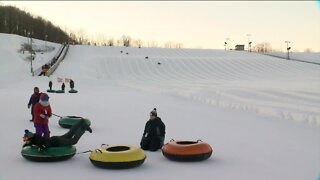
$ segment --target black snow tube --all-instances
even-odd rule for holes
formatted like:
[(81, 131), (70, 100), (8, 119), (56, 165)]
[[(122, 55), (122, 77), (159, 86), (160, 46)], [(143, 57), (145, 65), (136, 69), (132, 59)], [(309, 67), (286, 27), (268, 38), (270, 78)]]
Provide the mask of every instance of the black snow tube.
[(55, 93), (57, 91), (48, 89), (47, 92), (51, 93)]
[(77, 93), (78, 91), (73, 89), (68, 91), (70, 93)]
[(63, 90), (57, 90), (54, 92), (59, 93), (65, 93), (65, 91)]

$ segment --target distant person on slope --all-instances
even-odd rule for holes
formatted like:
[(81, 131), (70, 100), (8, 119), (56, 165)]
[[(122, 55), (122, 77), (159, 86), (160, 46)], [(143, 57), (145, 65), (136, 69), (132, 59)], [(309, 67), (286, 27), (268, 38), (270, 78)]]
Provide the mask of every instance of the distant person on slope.
[(37, 133), (35, 134), (26, 129), (25, 132), (23, 139), (25, 142), (24, 147), (27, 146), (36, 145), (42, 149), (49, 147), (55, 147), (71, 145), (75, 145), (79, 140), (84, 133), (86, 131), (90, 131), (88, 132), (92, 133), (92, 129), (89, 126), (84, 119), (82, 119), (79, 121), (71, 127), (69, 131), (63, 135), (59, 136), (53, 136), (47, 139), (43, 137), (38, 135)]
[(74, 82), (71, 78), (70, 81), (70, 87), (72, 91), (74, 88)]
[(50, 133), (48, 125), (48, 119), (52, 116), (52, 112), (51, 107), (49, 101), (49, 96), (45, 93), (41, 93), (39, 102), (36, 103), (33, 111), (34, 115), (34, 125), (36, 132), (37, 135), (41, 137), (42, 136), (46, 139), (48, 139), (50, 137)]
[(52, 90), (52, 85), (53, 85), (52, 81), (49, 81), (49, 89)]
[(141, 148), (145, 150), (156, 151), (162, 147), (164, 142), (165, 136), (165, 125), (162, 121), (161, 118), (157, 116), (157, 112), (155, 107), (150, 113), (150, 119), (147, 121), (140, 144)]
[(66, 84), (62, 83), (61, 90), (65, 91), (63, 90), (65, 90), (65, 85)]
[(28, 103), (28, 108), (29, 110), (31, 106), (31, 111), (32, 119), (30, 120), (31, 122), (34, 121), (34, 115), (33, 110), (36, 103), (39, 102), (40, 96), (39, 88), (38, 87), (34, 87), (34, 92), (31, 96)]

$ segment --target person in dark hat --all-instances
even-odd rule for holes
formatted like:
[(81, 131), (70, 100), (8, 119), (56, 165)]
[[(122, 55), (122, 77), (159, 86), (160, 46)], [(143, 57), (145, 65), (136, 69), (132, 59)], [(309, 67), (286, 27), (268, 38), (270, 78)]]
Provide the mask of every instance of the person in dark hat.
[(69, 83), (70, 85), (70, 89), (73, 90), (74, 88), (74, 82), (71, 78)]
[(61, 90), (65, 91), (63, 90), (65, 90), (65, 85), (66, 84), (62, 83)]
[(38, 87), (34, 87), (34, 92), (31, 96), (28, 103), (28, 108), (31, 108), (31, 112), (32, 118), (33, 119), (29, 120), (33, 122), (34, 120), (34, 115), (33, 110), (36, 103), (39, 102), (40, 96), (39, 88)]
[(53, 85), (52, 81), (49, 81), (49, 89), (52, 90), (52, 85)]
[(86, 131), (90, 131), (88, 132), (92, 133), (92, 129), (90, 127), (83, 118), (81, 120), (72, 126), (68, 132), (63, 135), (59, 136), (53, 136), (47, 139), (35, 133), (30, 132), (27, 128), (25, 131), (25, 135), (24, 133), (23, 141), (26, 143), (22, 147), (28, 146), (35, 145), (43, 149), (47, 148), (48, 147), (57, 147), (61, 146), (74, 145), (78, 142), (81, 137), (85, 132)]
[(162, 147), (164, 142), (165, 136), (165, 130), (166, 126), (165, 125), (162, 121), (160, 117), (157, 116), (157, 111), (155, 107), (150, 113), (150, 117), (145, 126), (142, 138), (140, 144), (141, 148), (145, 150), (156, 151)]

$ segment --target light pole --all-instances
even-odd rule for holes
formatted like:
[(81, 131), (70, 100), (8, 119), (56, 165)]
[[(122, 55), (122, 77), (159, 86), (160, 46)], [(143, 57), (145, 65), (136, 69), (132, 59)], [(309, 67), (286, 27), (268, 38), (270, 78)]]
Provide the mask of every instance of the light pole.
[(31, 65), (30, 63), (31, 67), (31, 72), (33, 77), (34, 75), (33, 66), (32, 62), (33, 62), (32, 52), (33, 54), (32, 45), (32, 35), (29, 31), (28, 33), (28, 37), (30, 38), (30, 59)]
[(287, 59), (289, 60), (290, 59), (289, 54), (289, 50), (290, 52), (291, 47), (289, 47), (289, 43), (292, 43), (289, 41), (285, 41), (285, 42), (287, 45)]
[(226, 38), (226, 43), (228, 51), (229, 49), (229, 38)]
[(47, 39), (48, 35), (45, 35), (45, 43), (46, 53), (47, 51)]
[(247, 34), (248, 40), (248, 53), (250, 50), (250, 46), (251, 42), (250, 44), (250, 38), (251, 34)]

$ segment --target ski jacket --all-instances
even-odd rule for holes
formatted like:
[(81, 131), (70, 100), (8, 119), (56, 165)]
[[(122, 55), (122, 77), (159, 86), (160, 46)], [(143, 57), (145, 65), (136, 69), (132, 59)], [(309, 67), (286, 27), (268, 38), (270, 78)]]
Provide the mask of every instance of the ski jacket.
[(48, 120), (49, 119), (45, 118), (40, 117), (41, 114), (45, 114), (44, 115), (49, 117), (52, 116), (51, 106), (50, 105), (46, 106), (42, 106), (39, 102), (37, 103), (36, 103), (33, 111), (34, 113), (34, 123), (44, 124), (48, 124)]
[(32, 94), (29, 100), (28, 105), (29, 106), (30, 105), (34, 106), (37, 102), (39, 102), (40, 97), (41, 93), (36, 94), (35, 92), (34, 94)]
[(151, 119), (146, 123), (143, 135), (143, 137), (153, 138), (154, 137), (164, 137), (165, 135), (165, 128), (166, 128), (164, 123), (162, 122), (161, 118), (157, 117), (155, 119)]

